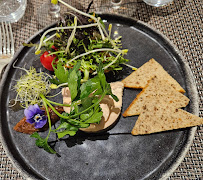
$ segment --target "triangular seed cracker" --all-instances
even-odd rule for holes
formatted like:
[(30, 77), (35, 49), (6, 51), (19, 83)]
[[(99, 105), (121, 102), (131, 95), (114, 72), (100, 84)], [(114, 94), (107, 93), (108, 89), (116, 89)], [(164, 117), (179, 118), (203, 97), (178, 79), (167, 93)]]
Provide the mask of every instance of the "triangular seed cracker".
[(170, 76), (158, 62), (153, 59), (150, 59), (150, 60), (135, 71), (125, 78), (122, 82), (123, 82), (125, 87), (132, 88), (144, 88), (147, 84), (149, 80), (155, 76), (156, 76), (160, 79), (164, 79), (168, 81), (168, 83), (178, 91), (184, 93), (185, 91), (175, 79)]
[(144, 89), (140, 92), (130, 105), (123, 114), (124, 117), (128, 116), (139, 115), (141, 112), (145, 107), (146, 100), (147, 101), (149, 101), (149, 96), (153, 96), (153, 98), (158, 99), (164, 99), (164, 103), (171, 105), (169, 106), (173, 106), (176, 108), (186, 107), (189, 102), (189, 99), (181, 93), (177, 91), (171, 86), (169, 85), (167, 81), (163, 80), (159, 80), (155, 75), (155, 77), (151, 79)]
[(164, 80), (159, 80), (156, 76), (150, 80), (148, 84), (136, 98), (124, 113), (123, 115), (126, 116), (139, 115), (139, 116), (131, 133), (134, 135), (143, 134), (147, 134), (176, 129), (189, 127), (203, 124), (203, 119), (198, 117), (183, 110), (178, 108), (184, 107), (189, 103), (189, 99), (181, 93), (177, 91), (173, 88)]
[(137, 120), (135, 125), (132, 130), (132, 135), (138, 135), (154, 133), (171, 130), (195, 126), (203, 124), (203, 118), (201, 118), (192, 114), (181, 109), (178, 109), (172, 110), (169, 109), (165, 111), (160, 110), (154, 111), (156, 112), (145, 111), (145, 113), (141, 113)]

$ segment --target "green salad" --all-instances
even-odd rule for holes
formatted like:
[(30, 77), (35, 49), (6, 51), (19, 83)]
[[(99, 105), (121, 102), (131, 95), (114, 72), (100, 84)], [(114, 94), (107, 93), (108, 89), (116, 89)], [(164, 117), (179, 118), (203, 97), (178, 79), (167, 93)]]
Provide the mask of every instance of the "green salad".
[[(127, 53), (127, 49), (121, 49), (121, 37), (114, 39), (111, 38), (112, 25), (110, 24), (107, 31), (101, 19), (93, 13), (89, 14), (85, 13), (74, 8), (61, 0), (58, 1), (74, 11), (74, 13), (67, 13), (54, 28), (48, 29), (41, 37), (39, 44), (23, 44), (29, 47), (36, 47), (35, 55), (40, 55), (40, 60), (44, 68), (54, 72), (53, 76), (48, 73), (38, 72), (32, 67), (28, 70), (24, 69), (26, 73), (19, 79), (14, 87), (17, 93), (15, 101), (21, 102), (21, 104), (25, 109), (24, 113), (26, 118), (26, 123), (33, 124), (36, 130), (42, 128), (48, 124), (48, 136), (43, 139), (37, 131), (30, 136), (36, 138), (36, 145), (51, 153), (57, 153), (50, 145), (48, 141), (51, 133), (56, 134), (58, 139), (62, 138), (67, 135), (74, 136), (80, 128), (86, 128), (92, 123), (100, 123), (103, 114), (102, 110), (99, 104), (106, 95), (110, 95), (116, 102), (119, 99), (112, 93), (110, 84), (107, 83), (105, 73), (112, 71), (117, 71), (122, 70), (122, 65), (129, 61), (123, 57)], [(54, 89), (62, 88), (68, 86), (71, 96), (71, 100), (70, 104), (63, 104), (50, 100), (49, 93)], [(59, 123), (57, 127), (53, 127), (50, 110), (56, 114), (60, 119)], [(62, 112), (61, 114), (54, 106), (62, 107), (66, 106), (70, 107), (70, 113)]]
[[(103, 68), (105, 72), (122, 70), (122, 64), (125, 64), (128, 60), (123, 57), (129, 51), (126, 49), (122, 49), (121, 42), (121, 36), (113, 40), (111, 37), (112, 23), (108, 27), (108, 32), (105, 28), (103, 21), (94, 13), (87, 14), (72, 7), (63, 1), (58, 0), (69, 8), (75, 12), (73, 13), (66, 13), (61, 19), (57, 26), (53, 28), (47, 30), (42, 36), (39, 44), (23, 44), (26, 46), (35, 46), (36, 48), (35, 54), (41, 54), (40, 60), (43, 66), (50, 71), (54, 71), (54, 66), (56, 67), (59, 62), (63, 64), (63, 67), (68, 69), (74, 67), (80, 61), (80, 66), (79, 70), (83, 73), (83, 80), (86, 81), (89, 79), (91, 73), (93, 75), (97, 74), (96, 69), (99, 63), (103, 63)], [(52, 33), (52, 35), (48, 34)]]

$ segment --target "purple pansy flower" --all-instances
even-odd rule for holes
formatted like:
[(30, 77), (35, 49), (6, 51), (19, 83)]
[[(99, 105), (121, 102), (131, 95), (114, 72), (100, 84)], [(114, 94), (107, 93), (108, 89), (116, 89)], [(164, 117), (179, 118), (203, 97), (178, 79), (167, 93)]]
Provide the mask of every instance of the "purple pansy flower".
[(41, 128), (46, 124), (47, 120), (47, 116), (44, 115), (45, 111), (40, 109), (38, 105), (36, 104), (34, 105), (30, 105), (26, 110), (25, 108), (24, 113), (26, 117), (26, 122), (27, 122), (31, 124), (35, 123), (35, 128)]

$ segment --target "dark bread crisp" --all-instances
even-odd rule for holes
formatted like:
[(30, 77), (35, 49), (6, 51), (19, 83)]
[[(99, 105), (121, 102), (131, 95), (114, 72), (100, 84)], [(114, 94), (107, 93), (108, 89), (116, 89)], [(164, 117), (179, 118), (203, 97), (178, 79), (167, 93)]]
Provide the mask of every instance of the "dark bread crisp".
[[(34, 126), (34, 124), (29, 124), (31, 123), (26, 122), (26, 117), (23, 117), (14, 127), (13, 129), (18, 132), (24, 133), (27, 134), (34, 134), (32, 133), (40, 131), (45, 131), (49, 128), (48, 121), (45, 125), (45, 126), (39, 129), (36, 129)], [(56, 113), (50, 108), (48, 108), (51, 121), (52, 125), (56, 123), (56, 122), (60, 120), (60, 119)], [(64, 112), (63, 107), (59, 106), (55, 106), (54, 108), (60, 113)], [(45, 110), (45, 108), (43, 107), (43, 108), (40, 109)], [(45, 115), (47, 115), (46, 111), (45, 111)]]

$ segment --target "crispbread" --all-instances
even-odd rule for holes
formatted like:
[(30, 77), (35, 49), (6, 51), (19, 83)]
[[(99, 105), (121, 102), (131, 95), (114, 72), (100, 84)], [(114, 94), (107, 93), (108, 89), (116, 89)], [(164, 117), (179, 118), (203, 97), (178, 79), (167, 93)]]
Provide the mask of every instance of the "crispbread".
[(145, 101), (149, 100), (148, 97), (151, 96), (156, 99), (164, 99), (165, 103), (172, 105), (177, 108), (185, 107), (189, 103), (189, 99), (181, 93), (177, 91), (165, 80), (162, 80), (158, 79), (155, 75), (155, 77), (151, 79), (144, 89), (140, 92), (130, 105), (123, 114), (124, 117), (128, 116), (139, 115), (144, 107), (145, 103)]
[(147, 85), (135, 99), (124, 113), (123, 116), (128, 116), (139, 115), (138, 119), (135, 124), (133, 128), (131, 133), (134, 135), (147, 134), (176, 129), (189, 127), (203, 124), (203, 119), (196, 116), (178, 108), (185, 107), (189, 103), (189, 99), (181, 93), (177, 91), (169, 85), (167, 81), (158, 79), (156, 76), (150, 80)]
[[(146, 113), (141, 113), (138, 118), (135, 125), (131, 131), (132, 135), (138, 135), (147, 134), (165, 131), (195, 126), (203, 124), (203, 118), (201, 118), (192, 114), (181, 109), (165, 109), (162, 107), (160, 105), (157, 111), (152, 111), (148, 110), (144, 112)], [(150, 107), (153, 108), (155, 107)]]
[(184, 93), (185, 91), (175, 79), (170, 76), (158, 62), (153, 59), (150, 59), (150, 60), (139, 68), (124, 79), (121, 81), (123, 82), (125, 87), (132, 88), (144, 88), (147, 84), (149, 80), (155, 76), (156, 76), (160, 79), (164, 79), (168, 81), (168, 83), (178, 91)]

